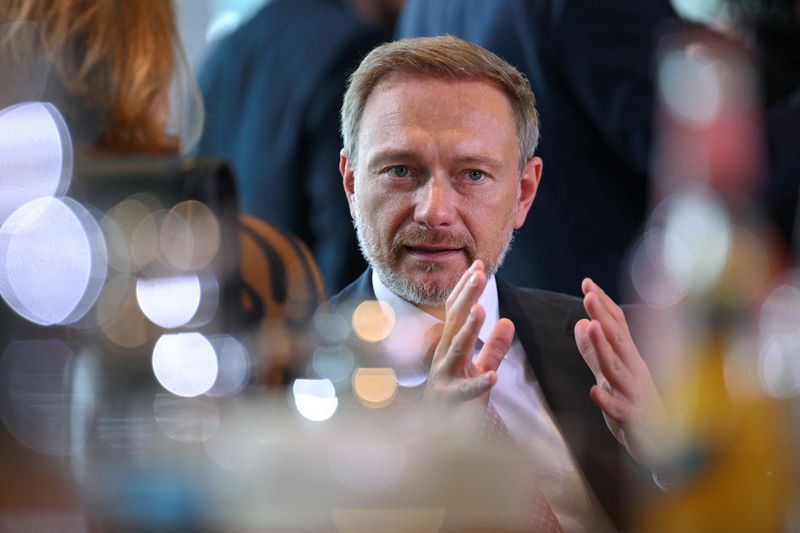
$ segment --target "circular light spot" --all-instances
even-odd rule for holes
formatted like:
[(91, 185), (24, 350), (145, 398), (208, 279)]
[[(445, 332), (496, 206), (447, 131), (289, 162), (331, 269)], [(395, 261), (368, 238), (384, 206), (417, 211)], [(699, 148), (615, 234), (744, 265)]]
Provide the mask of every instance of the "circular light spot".
[[(680, 282), (690, 283), (695, 291), (708, 290), (718, 281), (728, 259), (732, 237), (732, 227), (726, 211), (719, 199), (705, 193), (692, 193), (674, 197), (657, 207), (656, 211), (664, 210), (665, 230), (672, 238), (665, 240), (664, 258), (666, 269), (675, 276), (682, 276), (686, 278)], [(686, 264), (686, 251), (689, 255), (689, 265)], [(659, 213), (655, 212), (654, 217), (659, 217)]]
[(326, 379), (317, 380), (305, 379), (298, 379), (294, 383), (292, 389), (295, 405), (299, 413), (306, 419), (317, 422), (326, 420), (333, 416), (338, 406), (338, 401), (333, 384), (330, 380)]
[(395, 372), (392, 368), (358, 368), (354, 374), (352, 382), (354, 394), (359, 401), (367, 407), (376, 408), (386, 407), (394, 398), (397, 392), (397, 382)]
[(204, 442), (211, 438), (218, 429), (220, 421), (218, 408), (213, 399), (204, 397), (186, 398), (177, 397), (169, 394), (160, 393), (156, 395), (154, 403), (154, 415), (159, 427), (167, 437), (180, 442)]
[(173, 266), (182, 270), (198, 270), (208, 266), (217, 254), (220, 244), (220, 228), (216, 216), (205, 204), (195, 200), (191, 200), (180, 203), (168, 212), (161, 224), (160, 243), (162, 252), (167, 261)]
[(217, 378), (218, 368), (217, 356), (211, 343), (200, 333), (193, 333), (166, 334), (161, 336), (154, 346), (153, 352), (152, 363), (155, 375), (160, 384), (167, 390), (179, 396), (190, 397), (197, 396), (206, 392), (212, 387)]
[(346, 318), (339, 314), (334, 312), (328, 312), (326, 304), (318, 308), (313, 318), (313, 325), (315, 330), (324, 341), (334, 344), (341, 343), (345, 341), (351, 333), (352, 329)]
[[(132, 239), (137, 227), (151, 214), (151, 209), (148, 204), (152, 204), (152, 201), (142, 195), (138, 195), (121, 202), (113, 207), (101, 220), (101, 226), (108, 242), (109, 254), (109, 262), (112, 267), (122, 272), (134, 272), (139, 268), (133, 256), (133, 246)], [(151, 231), (153, 227), (143, 228), (143, 232)], [(142, 253), (146, 256), (152, 256), (152, 251)], [(138, 245), (143, 246), (144, 242)]]
[(147, 215), (137, 224), (131, 235), (130, 244), (130, 253), (135, 269), (141, 270), (156, 259), (159, 249), (159, 220), (163, 213), (162, 211), (158, 211)]
[(139, 278), (136, 285), (136, 295), (138, 303), (146, 317), (158, 325), (165, 328), (176, 328), (187, 324), (195, 314), (200, 306), (201, 294), (200, 280), (196, 274), (164, 278), (153, 278), (149, 279)]
[(723, 85), (716, 62), (709, 58), (696, 55), (692, 56), (685, 49), (668, 52), (663, 58), (658, 69), (658, 81), (661, 97), (667, 110), (682, 120), (696, 126), (707, 125), (718, 117), (723, 104)]
[(26, 204), (12, 214), (0, 228), (0, 296), (19, 314), (30, 321), (43, 325), (64, 324), (78, 321), (96, 301), (105, 279), (107, 268), (107, 256), (102, 232), (84, 207), (70, 199), (41, 198)]
[(793, 285), (783, 284), (774, 290), (766, 299), (761, 309), (759, 325), (762, 337), (767, 338), (775, 335), (800, 333), (800, 290)]
[(251, 372), (251, 361), (250, 356), (245, 347), (236, 339), (230, 336), (222, 336), (210, 339), (218, 355), (218, 362), (219, 368), (217, 378), (213, 386), (206, 394), (219, 397), (227, 396), (237, 393), (247, 385)]
[[(676, 275), (668, 270), (664, 256), (664, 251), (667, 247), (666, 241), (674, 238), (662, 230), (658, 229), (653, 229), (646, 232), (642, 238), (634, 247), (630, 267), (632, 284), (638, 296), (645, 304), (658, 308), (664, 308), (674, 304), (681, 300), (689, 292), (689, 286), (686, 275)], [(673, 270), (679, 262), (675, 260), (680, 248), (680, 243), (671, 243), (673, 262)], [(685, 251), (685, 262), (688, 266), (689, 258), (688, 251)]]
[(790, 398), (800, 393), (800, 352), (800, 334), (776, 335), (767, 340), (759, 356), (759, 372), (764, 390), (771, 396), (777, 398)]
[(68, 189), (72, 175), (72, 145), (68, 129), (62, 116), (52, 104), (39, 102), (29, 102), (8, 107), (0, 111), (0, 200), (0, 223), (13, 212), (25, 204), (41, 197), (62, 196)]
[(74, 354), (63, 342), (51, 340), (12, 342), (0, 358), (0, 417), (8, 430), (20, 443), (40, 453), (58, 456), (68, 455), (83, 447), (86, 435), (84, 431), (73, 431), (70, 418), (74, 416), (83, 419), (80, 410), (89, 408), (93, 402), (77, 402), (71, 389), (71, 366), (74, 360)]
[(401, 445), (379, 444), (363, 444), (361, 445), (333, 445), (328, 447), (328, 463), (336, 479), (343, 485), (353, 490), (364, 493), (376, 492), (385, 489), (398, 481), (404, 472), (407, 460), (406, 448)]
[(314, 351), (312, 359), (312, 365), (315, 372), (320, 377), (329, 379), (334, 382), (340, 382), (350, 377), (355, 367), (355, 357), (351, 351), (347, 348), (342, 346), (335, 346), (331, 347), (323, 346), (319, 346)]
[(395, 314), (390, 305), (381, 301), (372, 300), (363, 302), (355, 309), (352, 319), (352, 323), (353, 331), (363, 340), (370, 342), (377, 342), (382, 340), (390, 334), (395, 323)]
[(102, 331), (109, 340), (122, 347), (133, 348), (144, 345), (151, 337), (150, 324), (142, 312), (137, 302), (135, 289), (136, 281), (133, 277), (126, 274), (118, 274), (107, 283), (102, 292), (96, 307), (96, 319)]

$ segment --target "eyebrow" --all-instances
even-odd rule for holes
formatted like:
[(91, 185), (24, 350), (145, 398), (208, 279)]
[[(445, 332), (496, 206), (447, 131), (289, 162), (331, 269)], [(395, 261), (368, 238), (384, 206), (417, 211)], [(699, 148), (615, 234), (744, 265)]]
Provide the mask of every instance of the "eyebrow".
[(401, 161), (413, 163), (418, 160), (418, 156), (413, 151), (405, 150), (388, 149), (380, 152), (374, 156), (369, 160), (367, 165), (368, 171), (373, 172), (379, 170), (385, 166), (392, 163), (397, 163)]
[[(414, 164), (418, 159), (418, 155), (414, 152), (409, 150), (393, 149), (389, 149), (380, 152), (370, 159), (367, 166), (369, 172), (376, 172), (388, 164), (404, 162)], [(484, 167), (495, 170), (502, 166), (502, 162), (495, 158), (488, 156), (479, 156), (465, 155), (456, 158), (454, 161), (459, 166), (469, 166)]]
[(468, 166), (485, 167), (494, 170), (499, 169), (502, 165), (502, 161), (489, 156), (474, 156), (466, 155), (455, 158), (455, 162), (460, 166)]

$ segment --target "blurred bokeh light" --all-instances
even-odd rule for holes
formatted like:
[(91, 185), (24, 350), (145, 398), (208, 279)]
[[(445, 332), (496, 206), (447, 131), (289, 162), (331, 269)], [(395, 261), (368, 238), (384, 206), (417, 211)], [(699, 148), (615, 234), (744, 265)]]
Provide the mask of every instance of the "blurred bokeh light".
[(197, 275), (184, 275), (166, 278), (139, 278), (136, 283), (136, 295), (138, 304), (147, 318), (156, 324), (167, 329), (180, 327), (188, 323), (194, 316), (200, 306), (201, 294), (200, 280)]
[(107, 266), (106, 246), (101, 230), (91, 215), (83, 206), (68, 198), (60, 199), (46, 197), (29, 202), (15, 211), (0, 228), (0, 293), (11, 308), (26, 319), (41, 325), (66, 324), (77, 321), (94, 305), (105, 281)]
[(391, 403), (397, 393), (397, 382), (395, 371), (391, 368), (358, 368), (353, 375), (352, 382), (353, 391), (356, 397), (363, 405), (373, 408), (379, 408), (384, 407)]
[(377, 342), (386, 338), (391, 332), (395, 324), (395, 313), (391, 306), (386, 302), (374, 300), (361, 302), (355, 310), (352, 317), (352, 327), (354, 332), (363, 340), (369, 342)]
[(234, 337), (227, 335), (213, 337), (209, 339), (218, 356), (218, 372), (216, 381), (207, 394), (211, 396), (220, 397), (230, 396), (240, 391), (248, 384), (252, 371), (252, 363), (251, 358), (245, 346)]
[(298, 379), (293, 382), (292, 391), (295, 405), (299, 413), (306, 419), (317, 422), (326, 420), (332, 417), (338, 406), (338, 400), (333, 383), (327, 379), (311, 380), (313, 379)]
[(0, 223), (14, 211), (26, 203), (39, 198), (64, 195), (69, 186), (73, 168), (71, 139), (63, 117), (52, 104), (39, 102), (28, 102), (0, 110), (0, 190)]
[(217, 355), (212, 345), (206, 337), (196, 331), (188, 333), (165, 334), (160, 337), (153, 348), (152, 364), (155, 375), (161, 385), (167, 390), (178, 396), (193, 397), (206, 393), (214, 384), (217, 378), (218, 370)]

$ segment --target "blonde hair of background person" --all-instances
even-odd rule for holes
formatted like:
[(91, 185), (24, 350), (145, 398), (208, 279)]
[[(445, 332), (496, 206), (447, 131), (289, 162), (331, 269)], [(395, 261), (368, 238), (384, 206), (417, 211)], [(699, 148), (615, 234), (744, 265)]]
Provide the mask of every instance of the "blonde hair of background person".
[[(203, 109), (198, 91), (181, 46), (172, 2), (164, 0), (3, 0), (0, 4), (0, 46), (13, 48), (27, 42), (24, 33), (34, 27), (41, 37), (40, 43), (51, 73), (45, 98), (53, 100), (65, 116), (74, 135), (86, 130), (85, 138), (77, 138), (78, 144), (108, 155), (143, 154), (176, 154), (191, 148), (202, 131)], [(25, 56), (20, 49), (17, 56)]]

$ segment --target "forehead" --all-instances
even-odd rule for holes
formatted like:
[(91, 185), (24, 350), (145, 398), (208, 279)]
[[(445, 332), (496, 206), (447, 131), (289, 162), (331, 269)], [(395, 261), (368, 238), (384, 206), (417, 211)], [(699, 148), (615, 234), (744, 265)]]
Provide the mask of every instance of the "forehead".
[(362, 115), (360, 141), (371, 143), (378, 140), (381, 134), (414, 131), (458, 132), (486, 137), (491, 135), (512, 136), (515, 143), (517, 134), (512, 106), (506, 94), (492, 82), (481, 80), (447, 80), (398, 74), (393, 74), (383, 79), (374, 87), (367, 101)]

